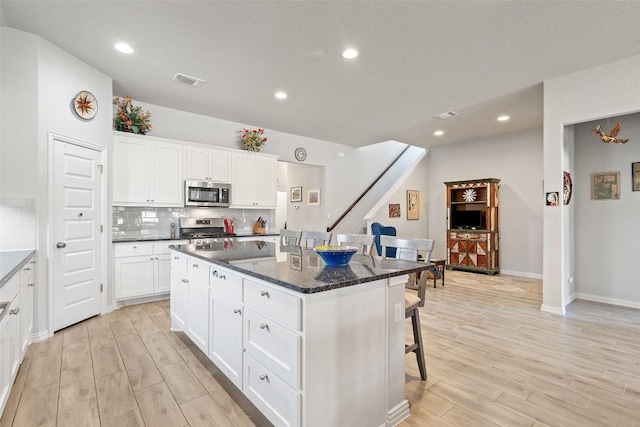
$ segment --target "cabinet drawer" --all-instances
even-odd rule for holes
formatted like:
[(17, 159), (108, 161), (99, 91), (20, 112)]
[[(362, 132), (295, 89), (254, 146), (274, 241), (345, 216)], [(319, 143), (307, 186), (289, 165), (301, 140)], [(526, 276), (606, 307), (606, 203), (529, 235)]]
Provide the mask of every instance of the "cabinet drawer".
[(20, 291), (20, 278), (19, 274), (14, 274), (9, 281), (4, 284), (0, 290), (0, 302), (11, 302)]
[(258, 313), (263, 315), (268, 318), (273, 319), (294, 330), (301, 330), (301, 298), (278, 290), (262, 284), (246, 279), (244, 281), (244, 303)]
[(153, 255), (153, 244), (143, 244), (139, 243), (133, 244), (126, 244), (120, 243), (115, 245), (114, 253), (116, 258), (119, 257), (125, 257), (143, 255)]
[(171, 252), (171, 269), (177, 272), (180, 272), (181, 275), (186, 276), (187, 266), (187, 262), (188, 256), (182, 253), (175, 251)]
[(275, 322), (271, 321), (249, 309), (245, 309), (244, 317), (245, 325), (244, 347), (247, 353), (276, 375), (288, 385), (293, 388), (300, 388), (300, 374), (301, 336)]
[(275, 375), (255, 360), (248, 355), (244, 359), (243, 392), (275, 426), (284, 426), (291, 427), (300, 425), (301, 399), (301, 395), (299, 391), (291, 389)]
[(190, 281), (195, 280), (205, 284), (209, 285), (209, 265), (207, 262), (191, 257), (187, 257), (187, 276)]
[(210, 271), (210, 282), (209, 282), (214, 290), (238, 302), (242, 301), (243, 290), (242, 283), (242, 278), (225, 270), (220, 270), (215, 266), (211, 266)]

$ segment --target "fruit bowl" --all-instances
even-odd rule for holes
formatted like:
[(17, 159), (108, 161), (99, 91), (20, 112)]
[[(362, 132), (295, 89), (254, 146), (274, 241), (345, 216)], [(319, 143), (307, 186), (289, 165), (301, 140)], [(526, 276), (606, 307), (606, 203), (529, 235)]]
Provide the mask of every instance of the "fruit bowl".
[(348, 264), (352, 257), (359, 249), (353, 246), (323, 246), (318, 246), (313, 249), (323, 260), (327, 266), (344, 266)]

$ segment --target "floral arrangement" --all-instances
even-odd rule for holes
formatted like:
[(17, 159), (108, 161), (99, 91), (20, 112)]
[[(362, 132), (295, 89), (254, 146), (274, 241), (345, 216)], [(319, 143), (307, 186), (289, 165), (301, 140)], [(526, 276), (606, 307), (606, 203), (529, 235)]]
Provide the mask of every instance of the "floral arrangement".
[(150, 123), (151, 114), (149, 111), (143, 112), (141, 107), (133, 107), (131, 97), (126, 96), (121, 99), (118, 97), (114, 97), (113, 104), (115, 108), (113, 125), (114, 129), (119, 131), (140, 134), (144, 135), (153, 128), (151, 121)]
[(267, 138), (263, 136), (265, 131), (263, 128), (253, 129), (247, 129), (245, 128), (237, 132), (240, 134), (240, 140), (247, 151), (259, 152), (262, 146), (267, 142)]

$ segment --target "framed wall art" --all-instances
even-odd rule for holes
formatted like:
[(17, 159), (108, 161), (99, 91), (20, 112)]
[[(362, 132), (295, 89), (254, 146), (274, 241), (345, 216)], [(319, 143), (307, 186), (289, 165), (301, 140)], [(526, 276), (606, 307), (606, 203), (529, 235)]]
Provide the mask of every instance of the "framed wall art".
[(319, 189), (315, 189), (313, 190), (309, 190), (308, 193), (308, 204), (309, 206), (320, 205), (320, 191)]
[(389, 204), (389, 218), (398, 218), (401, 216), (400, 205), (401, 204)]
[(591, 200), (618, 200), (620, 197), (619, 184), (620, 176), (620, 172), (602, 172), (591, 174)]
[(290, 190), (290, 202), (294, 203), (298, 202), (302, 202), (302, 187), (300, 186), (298, 187), (292, 187)]
[(302, 270), (302, 257), (299, 255), (294, 254), (290, 254), (290, 265), (291, 269), (298, 270)]
[(640, 162), (634, 162), (636, 163), (632, 163), (632, 191), (640, 191)]
[(419, 220), (419, 191), (415, 190), (407, 190), (407, 220)]

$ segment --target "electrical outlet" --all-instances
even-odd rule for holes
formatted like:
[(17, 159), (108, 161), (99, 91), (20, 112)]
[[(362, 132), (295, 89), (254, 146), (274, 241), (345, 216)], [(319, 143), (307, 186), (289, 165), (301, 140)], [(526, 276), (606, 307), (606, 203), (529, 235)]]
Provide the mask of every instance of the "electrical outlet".
[(394, 307), (394, 313), (395, 311), (394, 318), (395, 322), (400, 322), (402, 321), (404, 316), (403, 315), (402, 311), (403, 311), (401, 303), (396, 303)]

